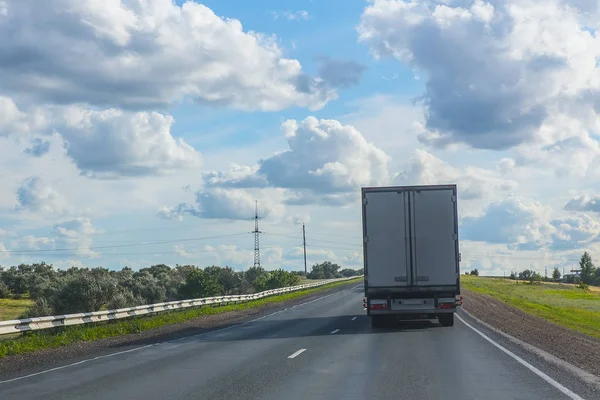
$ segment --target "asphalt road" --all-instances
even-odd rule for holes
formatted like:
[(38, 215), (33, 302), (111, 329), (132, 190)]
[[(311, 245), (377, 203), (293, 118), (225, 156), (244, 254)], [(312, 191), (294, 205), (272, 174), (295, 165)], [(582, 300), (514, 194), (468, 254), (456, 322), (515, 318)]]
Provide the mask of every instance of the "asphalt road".
[[(226, 400), (275, 399), (280, 400), (331, 399), (482, 400), (510, 400), (596, 399), (598, 395), (572, 377), (504, 342), (465, 316), (460, 316), (470, 327), (458, 318), (454, 327), (444, 327), (428, 321), (404, 323), (385, 329), (372, 329), (362, 307), (362, 288), (356, 287), (249, 322), (222, 330), (139, 348), (115, 349), (116, 354), (79, 363), (32, 376), (0, 383), (0, 399), (18, 400), (23, 399), (127, 399), (219, 399)], [(523, 364), (529, 363), (539, 374)], [(487, 336), (494, 344), (472, 328)]]

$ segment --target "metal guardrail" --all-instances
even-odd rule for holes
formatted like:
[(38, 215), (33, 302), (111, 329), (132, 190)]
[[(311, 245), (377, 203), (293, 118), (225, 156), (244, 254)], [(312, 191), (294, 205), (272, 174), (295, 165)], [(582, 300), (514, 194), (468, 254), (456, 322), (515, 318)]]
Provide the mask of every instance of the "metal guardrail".
[(112, 310), (32, 318), (15, 320), (0, 321), (0, 335), (2, 335), (67, 326), (109, 321), (165, 311), (179, 310), (181, 309), (234, 302), (242, 302), (254, 300), (278, 294), (282, 294), (324, 285), (331, 283), (358, 278), (359, 276), (324, 280), (318, 282), (295, 286), (269, 290), (253, 294), (243, 295), (222, 296), (167, 302)]

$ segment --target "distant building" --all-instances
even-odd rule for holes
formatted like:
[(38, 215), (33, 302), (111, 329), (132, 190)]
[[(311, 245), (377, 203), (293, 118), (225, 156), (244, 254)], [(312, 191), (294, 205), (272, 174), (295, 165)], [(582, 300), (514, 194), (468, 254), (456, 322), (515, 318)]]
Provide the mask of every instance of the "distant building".
[(563, 275), (561, 281), (564, 283), (574, 283), (576, 284), (580, 282), (581, 278), (580, 274), (578, 273), (572, 273)]

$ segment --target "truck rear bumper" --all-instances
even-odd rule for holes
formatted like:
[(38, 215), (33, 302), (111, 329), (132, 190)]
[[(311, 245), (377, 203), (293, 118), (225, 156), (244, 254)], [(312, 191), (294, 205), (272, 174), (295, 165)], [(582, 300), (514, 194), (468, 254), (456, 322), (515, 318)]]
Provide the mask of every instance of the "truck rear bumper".
[(457, 296), (453, 297), (443, 297), (408, 299), (397, 299), (389, 298), (385, 299), (379, 298), (364, 298), (364, 305), (368, 315), (396, 315), (401, 316), (424, 315), (431, 315), (435, 316), (443, 314), (453, 314), (462, 303), (462, 296)]
[(368, 310), (368, 315), (396, 315), (400, 316), (423, 315), (428, 315), (451, 314), (456, 312), (457, 308), (442, 309), (440, 308), (432, 308), (428, 309), (415, 309), (393, 310)]

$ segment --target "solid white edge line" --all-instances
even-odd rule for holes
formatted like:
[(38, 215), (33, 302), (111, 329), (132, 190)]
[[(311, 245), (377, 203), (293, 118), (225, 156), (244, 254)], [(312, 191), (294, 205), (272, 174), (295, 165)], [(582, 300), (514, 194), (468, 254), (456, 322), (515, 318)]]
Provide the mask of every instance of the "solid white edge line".
[(286, 358), (291, 359), (292, 359), (296, 357), (308, 349), (300, 349), (289, 356)]
[(456, 317), (464, 324), (490, 343), (503, 352), (511, 357), (518, 362), (543, 379), (548, 383), (573, 400), (586, 400), (581, 397), (552, 378), (543, 372), (509, 350), (497, 343), (486, 335), (468, 323), (460, 316), (456, 313)]
[(340, 331), (340, 329), (335, 329), (335, 330), (330, 333), (330, 334), (334, 334)]
[[(223, 328), (201, 333), (196, 335), (186, 336), (177, 339), (164, 341), (127, 350), (82, 360), (77, 362), (41, 371), (27, 375), (14, 378), (2, 381), (0, 381), (0, 385), (36, 376), (55, 371), (64, 369), (92, 361), (124, 354), (167, 343), (172, 343), (191, 338), (195, 338), (228, 330), (255, 322), (291, 309), (293, 307), (288, 307), (283, 309), (243, 323), (233, 325)], [(354, 289), (352, 288), (332, 293), (304, 303), (294, 306), (295, 307), (303, 306), (326, 298), (338, 294)]]
[(470, 318), (491, 331), (497, 334), (535, 354), (542, 358), (546, 361), (558, 367), (571, 373), (588, 384), (594, 387), (595, 390), (600, 390), (600, 377), (582, 369), (547, 352), (512, 336), (494, 327), (471, 314), (463, 308), (460, 312), (465, 314)]
[(94, 358), (82, 360), (75, 363), (70, 364), (53, 368), (35, 373), (24, 376), (11, 379), (3, 381), (0, 381), (0, 384), (7, 383), (27, 378), (32, 377), (46, 373), (55, 371), (78, 365), (91, 361), (107, 358), (114, 356), (136, 351), (144, 349), (154, 345), (148, 345), (140, 347), (123, 351), (95, 357)]

